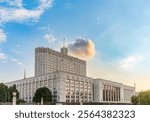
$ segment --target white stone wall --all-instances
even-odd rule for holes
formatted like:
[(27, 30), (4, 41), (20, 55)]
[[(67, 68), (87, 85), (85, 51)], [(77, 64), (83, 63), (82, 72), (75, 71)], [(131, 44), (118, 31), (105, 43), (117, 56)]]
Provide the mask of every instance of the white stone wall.
[(135, 96), (135, 88), (134, 87), (130, 87), (125, 85), (123, 85), (123, 99), (124, 101), (122, 102), (127, 103), (131, 103), (131, 98), (134, 94)]
[[(92, 86), (93, 82), (92, 84), (93, 79), (88, 77), (81, 76), (68, 73), (63, 72), (59, 72), (60, 80), (59, 78), (60, 82), (60, 91), (59, 89), (60, 94), (61, 102), (80, 102), (81, 99), (82, 99), (83, 102), (92, 102), (93, 100), (93, 91)], [(81, 98), (81, 94), (84, 97), (82, 98)], [(82, 83), (82, 87), (81, 85)]]
[[(127, 86), (117, 82), (101, 79), (96, 79), (93, 81), (94, 87), (94, 102), (118, 102), (127, 103), (131, 103), (131, 99), (132, 95), (136, 94), (135, 93), (135, 88), (133, 87)], [(118, 91), (114, 90), (117, 89), (118, 89)], [(105, 99), (104, 100), (104, 95), (105, 95)], [(107, 93), (106, 91), (107, 89)], [(119, 94), (118, 92), (119, 90)], [(106, 98), (107, 96), (107, 100)], [(105, 91), (105, 94), (104, 93)]]
[(20, 80), (7, 83), (6, 84), (6, 85), (11, 86), (15, 84), (20, 94), (20, 98), (23, 99), (28, 102), (32, 102), (35, 91), (39, 88), (44, 87), (50, 88), (49, 89), (52, 93), (52, 95), (54, 95), (55, 89), (53, 88), (57, 87), (57, 83), (55, 87), (54, 84), (55, 86), (54, 80), (57, 79), (57, 74), (53, 73), (54, 74), (50, 74), (37, 77), (33, 77)]
[(81, 102), (79, 101), (88, 102), (120, 102), (129, 103), (131, 102), (131, 98), (135, 93), (135, 89), (134, 87), (126, 86), (120, 83), (103, 79), (95, 79), (88, 77), (86, 77), (86, 61), (84, 61), (74, 57), (68, 55), (68, 51), (66, 47), (61, 48), (61, 52), (56, 51), (48, 48), (40, 48), (40, 47), (35, 49), (35, 77), (28, 78), (6, 83), (6, 85), (11, 86), (15, 84), (20, 94), (20, 98), (23, 99), (28, 102), (32, 102), (35, 91), (39, 88), (43, 87), (47, 87), (51, 91), (53, 96), (54, 96), (53, 101), (62, 102)]
[[(7, 86), (11, 86), (15, 84), (20, 94), (20, 98), (23, 99), (28, 102), (32, 102), (34, 94), (36, 90), (37, 89), (43, 87), (47, 87), (51, 91), (53, 96), (54, 96), (53, 101), (62, 102), (66, 102), (66, 81), (68, 78), (71, 79), (79, 80), (80, 82), (83, 81), (83, 83), (87, 83), (87, 88), (85, 88), (83, 87), (83, 91), (85, 91), (84, 89), (88, 89), (88, 84), (89, 82), (90, 90), (88, 93), (90, 92), (91, 96), (87, 95), (86, 94), (87, 100), (87, 102), (94, 101), (92, 99), (93, 94), (92, 87), (92, 78), (84, 77), (85, 76), (74, 75), (72, 74), (59, 71), (60, 72), (54, 73), (53, 73), (45, 75), (33, 77), (20, 80), (7, 83), (6, 84)], [(72, 102), (72, 99), (70, 95), (69, 103), (70, 102)], [(74, 87), (74, 91), (76, 92), (76, 87)], [(77, 100), (73, 101), (76, 102), (76, 101)]]

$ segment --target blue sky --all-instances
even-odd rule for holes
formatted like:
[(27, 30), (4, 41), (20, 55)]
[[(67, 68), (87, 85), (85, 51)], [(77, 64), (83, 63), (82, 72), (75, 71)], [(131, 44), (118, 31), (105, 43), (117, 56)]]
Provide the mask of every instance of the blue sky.
[(93, 57), (89, 59), (87, 64), (88, 76), (103, 78), (120, 82), (133, 86), (134, 82), (136, 82), (137, 90), (150, 89), (150, 50), (149, 52), (150, 44), (150, 0), (52, 0), (0, 0), (0, 81), (5, 82), (23, 78), (23, 70), (26, 69), (28, 78), (29, 77), (34, 75), (34, 48), (38, 46), (44, 46), (59, 50), (63, 42), (63, 38), (65, 38), (67, 44), (72, 43), (79, 38), (86, 40), (90, 39), (95, 47), (93, 47), (96, 53)]

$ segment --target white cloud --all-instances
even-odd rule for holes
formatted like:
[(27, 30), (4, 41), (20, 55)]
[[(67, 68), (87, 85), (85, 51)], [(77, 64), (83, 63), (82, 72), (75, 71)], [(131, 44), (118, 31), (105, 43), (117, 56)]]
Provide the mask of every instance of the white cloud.
[(0, 42), (5, 42), (6, 40), (6, 35), (2, 29), (0, 29)]
[(0, 53), (0, 59), (2, 63), (8, 63), (6, 62), (10, 61), (18, 65), (19, 66), (23, 67), (24, 69), (24, 64), (20, 61), (17, 59), (12, 57), (6, 56), (7, 55), (1, 52)]
[(38, 27), (39, 30), (46, 30), (46, 27)]
[(1, 60), (7, 59), (7, 57), (4, 53), (0, 52), (0, 60), (3, 59)]
[(52, 7), (52, 4), (53, 0), (40, 0), (40, 4), (38, 8), (41, 10), (48, 9), (46, 8)]
[[(40, 0), (39, 2), (39, 6), (33, 9), (28, 9), (24, 8), (22, 4), (22, 0), (14, 0), (13, 2), (9, 0), (7, 1), (11, 7), (0, 7), (0, 22), (1, 24), (12, 21), (22, 22), (23, 21), (37, 21), (41, 15), (42, 15), (45, 10), (52, 6), (52, 4), (53, 0)], [(16, 7), (13, 6), (15, 5)]]
[(22, 62), (15, 58), (10, 57), (10, 60), (18, 65), (23, 67), (24, 69), (24, 66)]
[(11, 6), (22, 7), (23, 5), (23, 1), (21, 0), (6, 0), (6, 2), (8, 2)]
[(125, 69), (130, 69), (137, 65), (139, 63), (144, 60), (144, 58), (140, 56), (136, 56), (132, 55), (134, 56), (130, 56), (120, 61), (119, 65), (121, 65), (119, 66)]
[(26, 21), (32, 21), (30, 20), (35, 21), (38, 19), (39, 19), (39, 18), (42, 13), (41, 11), (37, 10), (29, 10), (22, 8), (24, 9), (10, 9), (6, 8), (8, 9), (6, 9), (1, 10), (0, 8), (0, 16), (1, 20), (0, 21), (1, 23), (5, 23), (11, 21), (19, 21), (17, 22)]
[(56, 38), (52, 35), (54, 34), (46, 34), (44, 37), (44, 39), (49, 43), (57, 41), (56, 40)]
[(11, 49), (12, 52), (16, 54), (22, 54), (22, 52), (16, 49)]

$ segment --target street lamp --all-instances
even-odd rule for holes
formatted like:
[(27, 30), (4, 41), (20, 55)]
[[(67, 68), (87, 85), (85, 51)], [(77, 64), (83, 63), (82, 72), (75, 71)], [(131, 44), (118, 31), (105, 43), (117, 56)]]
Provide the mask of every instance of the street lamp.
[(43, 98), (41, 98), (41, 105), (43, 105)]

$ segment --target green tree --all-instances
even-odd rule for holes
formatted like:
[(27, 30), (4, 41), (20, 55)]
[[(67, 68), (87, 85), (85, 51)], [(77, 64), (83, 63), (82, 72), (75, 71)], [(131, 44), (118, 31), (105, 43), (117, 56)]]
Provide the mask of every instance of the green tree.
[(135, 96), (132, 96), (131, 100), (132, 104), (137, 105), (138, 103), (138, 97), (134, 95)]
[(150, 90), (146, 90), (148, 91), (144, 91), (140, 92), (137, 96), (132, 96), (131, 101), (134, 105), (139, 105), (137, 104), (144, 105), (150, 105)]
[(150, 105), (150, 90), (146, 91), (144, 91), (139, 93), (138, 98), (139, 104), (144, 105)]
[(23, 99), (18, 99), (17, 102), (17, 104), (26, 103)]
[(41, 98), (43, 98), (43, 102), (51, 102), (52, 100), (52, 96), (51, 92), (48, 88), (44, 87), (37, 89), (35, 93), (33, 98), (33, 102), (41, 102)]
[(8, 88), (5, 84), (1, 83), (0, 84), (0, 102), (7, 102), (8, 94)]

